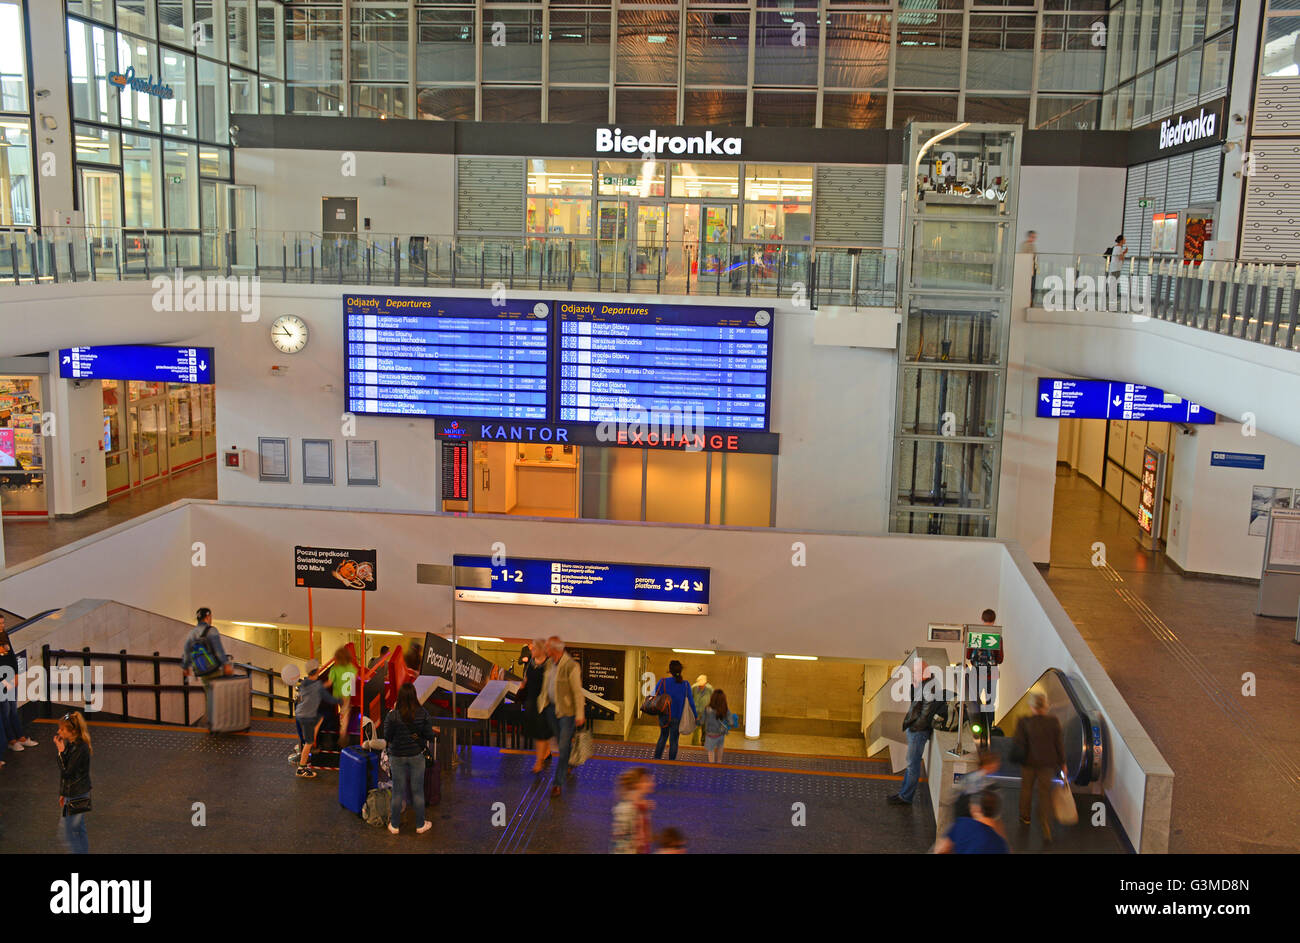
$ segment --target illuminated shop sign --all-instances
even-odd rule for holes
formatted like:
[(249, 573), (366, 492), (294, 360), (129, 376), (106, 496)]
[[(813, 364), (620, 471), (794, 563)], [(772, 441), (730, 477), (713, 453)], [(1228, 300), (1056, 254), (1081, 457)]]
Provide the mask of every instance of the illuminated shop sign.
[(1215, 137), (1217, 116), (1212, 112), (1207, 114), (1202, 107), (1197, 115), (1187, 119), (1181, 116), (1163, 121), (1160, 126), (1158, 147), (1161, 150), (1204, 139)]
[(169, 86), (154, 82), (152, 74), (145, 78), (136, 77), (134, 67), (128, 67), (125, 73), (113, 72), (108, 74), (107, 78), (110, 84), (116, 86), (119, 92), (129, 88), (134, 91), (154, 96), (164, 100), (170, 100), (174, 98), (174, 90)]
[(644, 135), (625, 134), (621, 128), (597, 128), (595, 134), (595, 149), (598, 154), (614, 153), (635, 155), (692, 154), (725, 156), (729, 155), (736, 156), (742, 153), (742, 138), (717, 136), (710, 130), (701, 135), (678, 135), (666, 134), (653, 130)]

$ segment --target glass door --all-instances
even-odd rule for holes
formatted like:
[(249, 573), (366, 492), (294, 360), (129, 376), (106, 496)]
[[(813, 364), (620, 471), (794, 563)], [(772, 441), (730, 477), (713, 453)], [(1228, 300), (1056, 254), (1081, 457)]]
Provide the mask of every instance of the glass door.
[(93, 261), (95, 278), (115, 278), (117, 271), (117, 244), (121, 237), (122, 217), (121, 177), (119, 172), (81, 168), (82, 201), (86, 233), (86, 250)]
[(698, 272), (702, 279), (705, 275), (725, 278), (732, 263), (732, 235), (737, 212), (737, 204), (704, 204), (701, 208), (701, 221), (700, 225), (701, 241)]
[(664, 275), (665, 259), (667, 208), (666, 204), (639, 202), (636, 208), (636, 228), (632, 236), (632, 276), (639, 280), (659, 282)]
[(232, 186), (227, 187), (228, 218), (227, 223), (230, 234), (229, 242), (232, 268), (252, 271), (256, 265), (256, 192), (253, 186)]
[(621, 200), (609, 200), (598, 203), (598, 216), (597, 243), (600, 260), (600, 271), (606, 274), (613, 273), (617, 274), (626, 272), (628, 253), (628, 240), (627, 223), (630, 212), (634, 211), (635, 201)]
[(161, 399), (141, 403), (132, 409), (133, 414), (138, 412), (138, 434), (137, 453), (139, 457), (140, 481), (147, 482), (158, 478), (166, 469), (165, 407)]

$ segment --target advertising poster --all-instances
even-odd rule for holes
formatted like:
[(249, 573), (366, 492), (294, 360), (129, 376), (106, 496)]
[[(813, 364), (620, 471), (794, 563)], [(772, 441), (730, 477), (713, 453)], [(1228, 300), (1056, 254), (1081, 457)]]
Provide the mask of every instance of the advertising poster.
[(377, 550), (366, 550), (325, 548), (294, 546), (294, 566), (295, 586), (300, 587), (370, 591), (377, 589)]
[[(455, 645), (455, 683), (461, 688), (476, 692), (481, 691), (488, 681), (507, 678), (509, 674), (491, 661), (460, 645)], [(452, 676), (452, 660), (453, 646), (450, 640), (433, 633), (427, 633), (425, 641), (421, 675), (434, 676), (450, 680)]]
[(1253, 486), (1248, 531), (1249, 536), (1267, 536), (1269, 515), (1272, 509), (1290, 509), (1293, 492), (1291, 488), (1285, 488), (1265, 486)]
[(589, 649), (569, 647), (565, 650), (579, 663), (583, 688), (595, 695), (607, 700), (621, 702), (624, 698), (623, 672), (625, 660), (625, 652), (621, 650)]
[(16, 445), (14, 432), (13, 428), (0, 428), (0, 468), (12, 468), (17, 467)]

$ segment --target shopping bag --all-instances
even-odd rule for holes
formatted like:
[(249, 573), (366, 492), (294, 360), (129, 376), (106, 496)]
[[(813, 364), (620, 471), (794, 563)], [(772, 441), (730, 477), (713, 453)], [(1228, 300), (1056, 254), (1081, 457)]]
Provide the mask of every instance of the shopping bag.
[(582, 766), (592, 755), (593, 750), (592, 733), (584, 727), (575, 732), (572, 741), (569, 762), (570, 767)]
[(1075, 825), (1079, 819), (1072, 791), (1067, 784), (1058, 785), (1053, 784), (1052, 795), (1053, 810), (1056, 820), (1063, 825)]
[(683, 708), (683, 713), (679, 723), (679, 733), (682, 735), (689, 735), (693, 733), (697, 724), (696, 717), (684, 703)]

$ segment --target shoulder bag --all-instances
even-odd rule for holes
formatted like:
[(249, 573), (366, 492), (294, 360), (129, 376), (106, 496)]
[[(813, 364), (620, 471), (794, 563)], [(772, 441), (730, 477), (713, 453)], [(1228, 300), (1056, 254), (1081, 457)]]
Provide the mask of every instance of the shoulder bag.
[(665, 682), (661, 680), (657, 686), (654, 693), (647, 698), (642, 705), (641, 712), (646, 715), (655, 716), (668, 715), (671, 709), (671, 697), (663, 692)]

